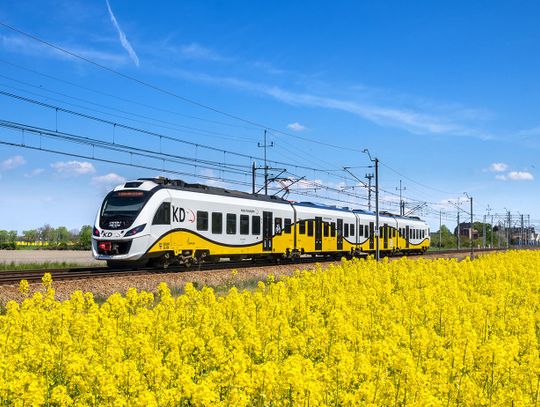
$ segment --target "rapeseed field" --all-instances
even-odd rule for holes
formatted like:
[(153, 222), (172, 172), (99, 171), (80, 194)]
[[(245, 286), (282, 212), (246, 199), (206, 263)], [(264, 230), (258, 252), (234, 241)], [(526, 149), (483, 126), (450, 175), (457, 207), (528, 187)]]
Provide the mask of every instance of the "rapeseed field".
[[(163, 282), (155, 294), (130, 289), (125, 296), (116, 293), (99, 306), (90, 293), (75, 292), (69, 301), (57, 302), (49, 275), (44, 278), (44, 290), (19, 303), (9, 302), (0, 320), (0, 401), (5, 405), (224, 406), (351, 406), (362, 405), (529, 406), (538, 404), (540, 377), (540, 252), (521, 251), (485, 256), (473, 261), (404, 259), (376, 264), (373, 260), (347, 261), (325, 270), (301, 271), (276, 283), (271, 277), (252, 291), (241, 292), (233, 288), (224, 296), (216, 296), (211, 287), (198, 290), (188, 283), (184, 294), (174, 298)], [(20, 291), (28, 292), (28, 285), (23, 283)]]

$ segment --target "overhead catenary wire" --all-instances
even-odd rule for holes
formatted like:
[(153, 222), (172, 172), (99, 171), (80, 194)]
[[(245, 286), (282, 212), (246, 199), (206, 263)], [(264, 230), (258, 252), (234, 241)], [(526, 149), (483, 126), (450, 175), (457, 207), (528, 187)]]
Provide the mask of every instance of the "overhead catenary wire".
[(43, 39), (35, 35), (26, 32), (4, 22), (0, 20), (0, 25), (10, 30), (54, 49), (65, 54), (83, 61), (122, 78), (161, 93), (175, 98), (182, 101), (230, 118), (236, 120), (264, 129), (270, 130), (274, 132), (324, 146), (342, 150), (362, 152), (361, 150), (353, 148), (336, 145), (316, 140), (313, 140), (276, 129), (270, 126), (259, 123), (202, 103), (181, 95), (175, 92), (131, 76), (109, 67), (77, 53), (66, 49)]
[(2, 63), (31, 73), (46, 78), (81, 89), (90, 92), (125, 102), (157, 111), (175, 115), (186, 118), (193, 119), (208, 123), (244, 129), (259, 129), (259, 127), (240, 125), (232, 123), (228, 123), (195, 116), (181, 113), (176, 111), (166, 109), (120, 96), (95, 89), (85, 86), (57, 77), (53, 75), (41, 72), (0, 58), (0, 63)]
[[(224, 149), (206, 145), (207, 144), (197, 143), (174, 137), (161, 133), (151, 131), (102, 118), (92, 115), (68, 109), (16, 94), (0, 90), (0, 95), (10, 97), (25, 102), (34, 104), (55, 111), (56, 113), (61, 112), (116, 127), (163, 139), (213, 151), (232, 155), (253, 160), (262, 160), (262, 158), (254, 155), (246, 154)], [(326, 169), (311, 167), (274, 160), (267, 161), (278, 165), (290, 166), (294, 166), (302, 169), (319, 172), (327, 173)], [(333, 175), (330, 171), (328, 175)]]

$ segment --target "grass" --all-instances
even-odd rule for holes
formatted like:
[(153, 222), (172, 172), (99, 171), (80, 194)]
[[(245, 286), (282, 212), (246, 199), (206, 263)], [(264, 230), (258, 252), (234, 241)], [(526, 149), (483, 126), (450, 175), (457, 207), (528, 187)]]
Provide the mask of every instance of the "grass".
[(9, 263), (3, 261), (0, 265), (0, 271), (16, 271), (21, 270), (44, 269), (61, 269), (74, 268), (81, 267), (81, 264), (76, 263), (58, 262), (27, 263), (17, 263), (13, 262)]

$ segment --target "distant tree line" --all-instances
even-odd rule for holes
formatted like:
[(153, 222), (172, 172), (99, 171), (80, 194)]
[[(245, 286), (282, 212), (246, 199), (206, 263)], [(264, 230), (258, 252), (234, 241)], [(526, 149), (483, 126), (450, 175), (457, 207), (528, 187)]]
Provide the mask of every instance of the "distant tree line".
[(88, 225), (82, 226), (80, 230), (75, 229), (69, 230), (63, 226), (55, 228), (48, 224), (38, 228), (23, 231), (21, 236), (15, 231), (0, 230), (0, 249), (7, 249), (30, 248), (36, 247), (46, 249), (74, 249), (89, 250), (91, 246), (92, 226)]
[[(432, 232), (430, 236), (431, 238), (431, 247), (446, 249), (450, 249), (457, 248), (457, 233), (452, 233), (446, 225), (442, 225), (440, 231)], [(500, 237), (497, 232), (497, 226), (492, 230), (490, 223), (485, 225), (486, 239), (486, 246), (490, 246), (492, 239), (492, 233), (493, 235), (493, 240), (494, 248), (498, 246)], [(483, 240), (484, 224), (481, 222), (474, 222), (473, 227), (479, 237), (473, 240), (473, 247), (481, 247), (483, 244)], [(470, 246), (470, 239), (466, 236), (461, 235), (460, 238), (460, 244), (461, 248), (466, 248)], [(504, 241), (504, 238), (501, 242), (501, 245)]]

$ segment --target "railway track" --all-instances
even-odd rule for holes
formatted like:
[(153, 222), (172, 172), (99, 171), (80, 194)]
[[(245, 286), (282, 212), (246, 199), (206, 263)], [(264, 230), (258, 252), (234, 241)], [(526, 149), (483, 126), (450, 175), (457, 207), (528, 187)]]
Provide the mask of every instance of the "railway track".
[[(152, 274), (162, 274), (175, 272), (194, 271), (207, 271), (229, 269), (236, 269), (261, 266), (268, 266), (269, 262), (264, 262), (248, 260), (241, 261), (226, 261), (214, 263), (203, 263), (192, 267), (178, 266), (172, 266), (166, 269), (146, 268), (129, 268), (113, 269), (106, 267), (91, 267), (64, 269), (49, 269), (6, 271), (0, 272), (0, 285), (5, 285), (18, 284), (22, 280), (26, 280), (31, 283), (39, 282), (45, 273), (50, 273), (54, 281), (99, 278), (129, 276)], [(439, 255), (458, 254), (465, 254), (470, 252), (470, 248), (460, 250), (449, 250), (433, 251), (413, 256), (424, 256), (435, 257)], [(295, 264), (305, 264), (335, 260), (328, 257), (307, 257), (299, 259)], [(494, 251), (500, 251), (506, 249), (475, 249), (474, 253), (482, 253)], [(282, 264), (289, 264), (285, 260)]]

